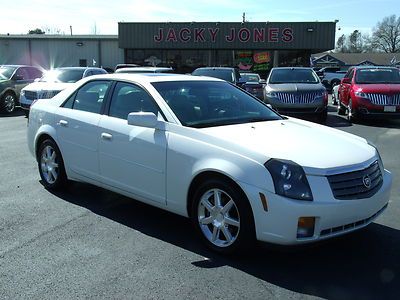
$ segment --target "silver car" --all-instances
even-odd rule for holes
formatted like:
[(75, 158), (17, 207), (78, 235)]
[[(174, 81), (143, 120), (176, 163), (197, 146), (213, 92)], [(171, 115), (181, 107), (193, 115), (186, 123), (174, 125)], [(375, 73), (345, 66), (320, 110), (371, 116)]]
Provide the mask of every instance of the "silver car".
[(264, 97), (265, 101), (271, 105), (274, 109), (283, 114), (294, 115), (309, 115), (317, 117), (320, 122), (325, 122), (327, 117), (328, 94), (325, 88), (316, 74), (311, 68), (299, 67), (281, 67), (272, 69), (267, 80)]

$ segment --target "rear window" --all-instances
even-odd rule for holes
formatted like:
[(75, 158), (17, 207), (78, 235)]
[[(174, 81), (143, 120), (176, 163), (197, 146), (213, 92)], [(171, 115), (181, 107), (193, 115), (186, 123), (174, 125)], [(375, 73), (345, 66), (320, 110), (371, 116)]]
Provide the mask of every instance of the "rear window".
[(366, 84), (389, 83), (400, 83), (400, 71), (396, 68), (392, 68), (394, 69), (361, 69), (357, 71), (355, 79), (356, 83), (362, 84)]

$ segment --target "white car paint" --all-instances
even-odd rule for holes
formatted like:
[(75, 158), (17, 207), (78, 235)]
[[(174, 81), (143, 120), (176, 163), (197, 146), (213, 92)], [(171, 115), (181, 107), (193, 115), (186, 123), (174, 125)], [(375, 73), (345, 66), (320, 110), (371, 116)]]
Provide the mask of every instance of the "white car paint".
[[(138, 83), (152, 95), (164, 114), (165, 120), (159, 119), (160, 128), (147, 128), (129, 125), (126, 121), (103, 115), (77, 111), (59, 107), (74, 90), (70, 89), (62, 92), (50, 100), (45, 100), (35, 103), (31, 108), (28, 131), (28, 144), (31, 152), (36, 158), (37, 142), (43, 133), (51, 136), (58, 145), (63, 156), (68, 178), (91, 183), (184, 216), (188, 216), (187, 203), (190, 184), (197, 175), (207, 171), (218, 172), (234, 180), (244, 192), (250, 203), (254, 217), (257, 240), (280, 244), (294, 244), (310, 242), (342, 234), (366, 226), (382, 212), (389, 200), (392, 181), (390, 172), (382, 169), (383, 185), (375, 195), (367, 199), (341, 201), (334, 198), (326, 176), (364, 169), (379, 158), (376, 149), (367, 143), (365, 139), (334, 129), (293, 118), (281, 120), (214, 127), (200, 129), (182, 126), (173, 112), (150, 83), (162, 81), (221, 81), (216, 79), (178, 75), (170, 76), (115, 75), (95, 76), (79, 82), (80, 87), (90, 80), (98, 78)], [(303, 167), (314, 197), (314, 201), (302, 201), (286, 198), (276, 194), (272, 176), (263, 164), (271, 158), (288, 159)], [(305, 240), (296, 237), (298, 219), (303, 216), (316, 216), (315, 235)], [(369, 221), (354, 228), (348, 228), (322, 236), (321, 231), (366, 219)], [(74, 119), (73, 127), (67, 130), (60, 122), (65, 118)], [(260, 193), (265, 194), (268, 204), (267, 212), (260, 201)], [(88, 127), (81, 126), (79, 119), (92, 125)]]

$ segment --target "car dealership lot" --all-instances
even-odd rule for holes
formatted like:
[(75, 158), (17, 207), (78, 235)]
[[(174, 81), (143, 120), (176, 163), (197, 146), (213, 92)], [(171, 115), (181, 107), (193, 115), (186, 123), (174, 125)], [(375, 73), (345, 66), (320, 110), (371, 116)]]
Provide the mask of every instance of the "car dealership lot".
[(400, 174), (398, 149), (400, 149), (400, 120), (392, 121), (366, 122), (362, 124), (351, 125), (330, 108), (327, 125), (365, 137), (378, 146), (386, 168), (393, 172), (394, 177), (391, 202), (387, 211), (365, 230), (334, 240), (304, 248), (281, 249), (261, 247), (240, 257), (223, 257), (208, 251), (193, 233), (189, 220), (143, 204), (87, 184), (74, 183), (66, 191), (54, 194), (44, 189), (40, 183), (36, 163), (29, 153), (26, 144), (26, 118), (20, 114), (0, 117), (0, 292), (1, 298), (133, 298), (137, 299), (182, 298), (233, 298), (248, 299), (321, 297), (336, 299), (357, 298), (370, 299), (399, 297), (400, 271), (400, 203)]

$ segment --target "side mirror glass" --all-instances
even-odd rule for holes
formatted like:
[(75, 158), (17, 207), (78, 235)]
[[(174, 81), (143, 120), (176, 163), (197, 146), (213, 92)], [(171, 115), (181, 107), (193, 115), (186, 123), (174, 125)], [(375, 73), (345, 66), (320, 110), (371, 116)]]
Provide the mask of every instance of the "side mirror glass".
[(259, 83), (262, 84), (266, 84), (266, 80), (264, 79), (260, 79)]

